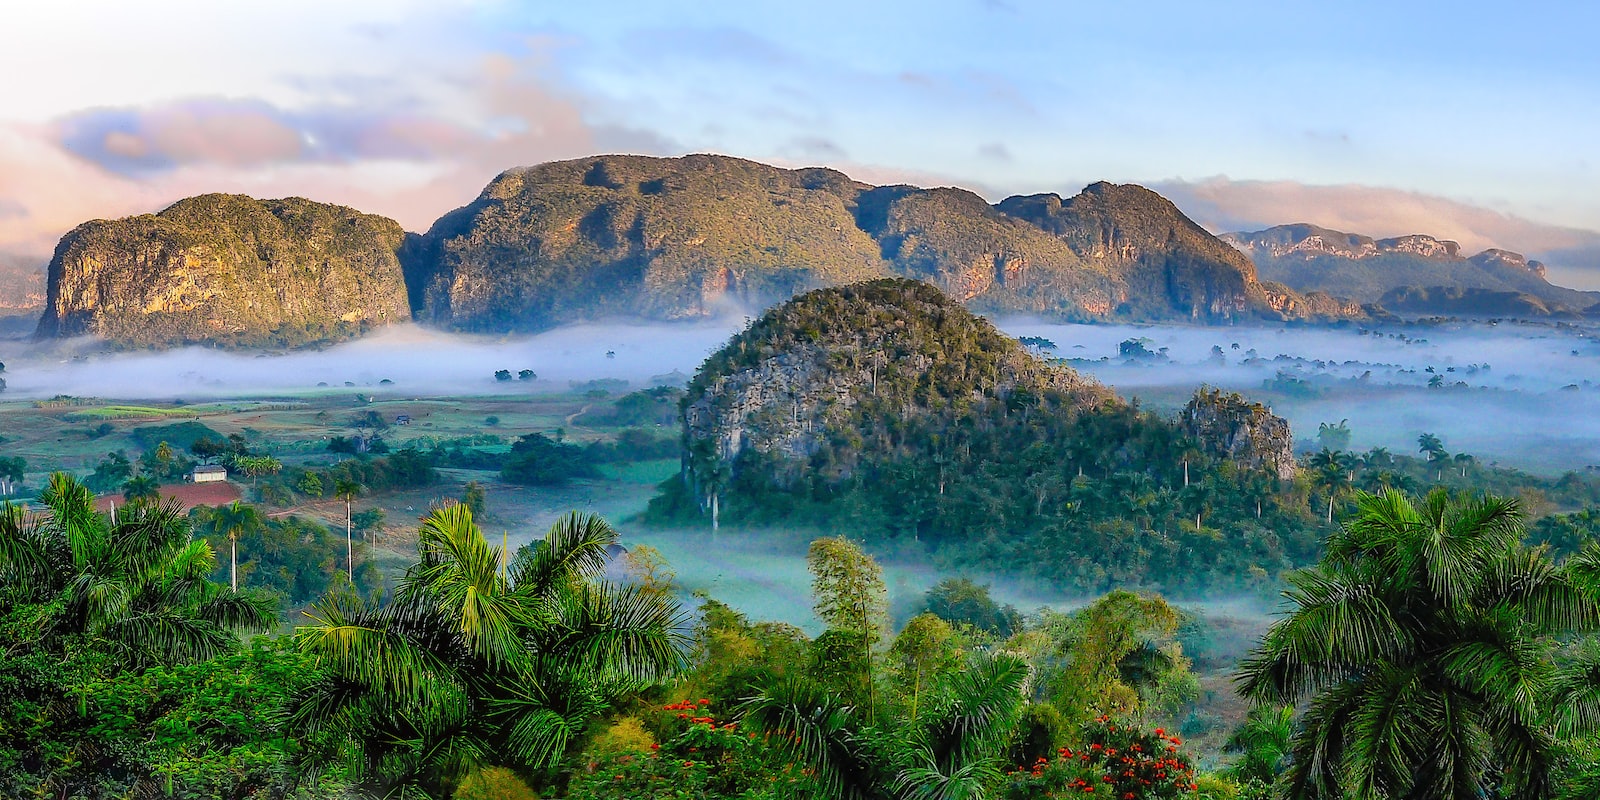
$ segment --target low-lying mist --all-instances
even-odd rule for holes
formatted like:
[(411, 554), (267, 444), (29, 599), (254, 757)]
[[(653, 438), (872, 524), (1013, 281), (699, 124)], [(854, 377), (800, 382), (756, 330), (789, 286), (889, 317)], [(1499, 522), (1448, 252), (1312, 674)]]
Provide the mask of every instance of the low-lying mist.
[[(526, 337), (483, 337), (448, 333), (407, 325), (390, 327), (360, 340), (323, 349), (274, 354), (237, 353), (195, 346), (164, 352), (84, 352), (84, 343), (36, 345), (6, 359), (7, 399), (32, 399), (63, 394), (135, 400), (163, 400), (293, 394), (350, 386), (394, 396), (461, 395), (566, 391), (572, 382), (616, 377), (641, 388), (675, 370), (688, 375), (743, 324), (738, 318), (697, 323), (576, 325)], [(513, 376), (525, 368), (537, 374), (534, 382), (496, 380), (494, 372), (507, 369)]]
[[(1012, 335), (1044, 337), (1058, 346), (1047, 352), (1154, 408), (1175, 411), (1200, 383), (1238, 391), (1264, 402), (1289, 421), (1297, 439), (1310, 446), (1321, 424), (1348, 420), (1352, 448), (1386, 447), (1397, 452), (1415, 453), (1419, 433), (1440, 435), (1449, 451), (1471, 453), (1483, 460), (1548, 473), (1600, 465), (1600, 347), (1591, 331), (1568, 326), (1512, 323), (1390, 326), (1382, 328), (1241, 327), (1065, 325), (1013, 320), (1001, 324)], [(1119, 343), (1132, 339), (1153, 355), (1125, 358), (1119, 352)]]
[[(1383, 447), (1410, 453), (1423, 431), (1442, 437), (1448, 449), (1546, 473), (1600, 464), (1600, 345), (1589, 330), (1566, 326), (1509, 323), (1361, 328), (1066, 325), (1018, 319), (999, 322), (1012, 335), (1045, 337), (1057, 345), (1042, 354), (1059, 358), (1155, 409), (1174, 412), (1201, 383), (1236, 390), (1267, 403), (1289, 420), (1302, 443), (1312, 443), (1320, 424), (1348, 420), (1353, 448)], [(523, 337), (466, 336), (401, 325), (354, 342), (321, 350), (273, 354), (245, 354), (195, 347), (160, 353), (95, 351), (83, 343), (24, 345), (0, 356), (7, 364), (5, 399), (32, 399), (64, 394), (127, 400), (163, 401), (291, 395), (354, 388), (378, 398), (567, 392), (575, 383), (605, 378), (627, 380), (632, 389), (685, 378), (745, 323), (737, 314), (712, 321), (662, 324), (585, 324)], [(534, 381), (495, 380), (496, 370), (536, 372)], [(1118, 347), (1135, 339), (1148, 354), (1128, 359)]]

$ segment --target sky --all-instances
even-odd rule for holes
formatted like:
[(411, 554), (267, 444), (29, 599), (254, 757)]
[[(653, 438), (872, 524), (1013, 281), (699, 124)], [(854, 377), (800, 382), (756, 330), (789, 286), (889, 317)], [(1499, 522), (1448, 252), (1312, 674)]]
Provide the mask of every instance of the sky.
[(1558, 283), (1600, 289), (1600, 48), (1592, 46), (1600, 5), (1575, 2), (1236, 1), (920, 0), (916, 2), (507, 2), (503, 0), (205, 0), (6, 0), (0, 54), (0, 264), (42, 264), (60, 236), (82, 220), (156, 211), (180, 197), (212, 191), (305, 196), (391, 216), (421, 232), (441, 213), (469, 202), (494, 175), (510, 167), (611, 151), (664, 155), (717, 152), (792, 166), (827, 164), (864, 181), (966, 186), (992, 199), (1047, 190), (1067, 195), (1096, 180), (1149, 184), (1215, 232), (1303, 221), (1380, 237), (1422, 232), (1460, 241), (1470, 251), (1495, 245), (1544, 258)]

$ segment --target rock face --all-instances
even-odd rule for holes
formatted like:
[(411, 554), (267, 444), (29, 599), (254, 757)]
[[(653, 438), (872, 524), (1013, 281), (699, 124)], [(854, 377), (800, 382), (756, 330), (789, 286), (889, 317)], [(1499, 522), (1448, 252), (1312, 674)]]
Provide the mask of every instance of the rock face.
[(1217, 390), (1203, 388), (1194, 395), (1180, 415), (1179, 425), (1184, 432), (1199, 441), (1204, 449), (1214, 456), (1228, 458), (1248, 468), (1266, 470), (1285, 480), (1293, 478), (1296, 470), (1291, 432), (1287, 421), (1273, 414), (1262, 404), (1249, 401), (1235, 393), (1225, 394)]
[(1140, 187), (1097, 184), (1065, 202), (1056, 194), (1011, 198), (994, 207), (965, 189), (868, 186), (828, 169), (788, 170), (725, 156), (697, 155), (671, 159), (607, 155), (512, 170), (497, 177), (473, 203), (444, 217), (406, 247), (406, 269), (413, 307), (421, 321), (464, 330), (531, 330), (577, 320), (619, 316), (671, 319), (703, 316), (727, 307), (764, 307), (806, 290), (894, 274), (930, 282), (977, 311), (1034, 313), (1069, 319), (1182, 319), (1213, 321), (1298, 315), (1313, 307), (1288, 289), (1275, 296), (1258, 282), (1251, 262), (1195, 225), (1162, 197)]
[[(686, 446), (695, 459), (735, 463), (750, 450), (776, 466), (781, 480), (797, 479), (823, 444), (840, 436), (862, 438), (870, 435), (857, 417), (886, 411), (903, 419), (959, 415), (965, 406), (1017, 397), (1042, 398), (1065, 413), (1115, 399), (1109, 389), (1066, 368), (1047, 364), (928, 284), (904, 279), (884, 279), (807, 293), (771, 311), (707, 360), (689, 386), (683, 412)], [(855, 464), (848, 456), (824, 467), (828, 479), (846, 477)]]
[[(1429, 295), (1431, 313), (1476, 314), (1480, 308), (1503, 308), (1509, 316), (1577, 316), (1600, 301), (1600, 293), (1580, 291), (1549, 284), (1545, 265), (1509, 251), (1493, 249), (1465, 257), (1457, 243), (1419, 234), (1381, 240), (1300, 223), (1257, 231), (1225, 234), (1219, 238), (1251, 257), (1263, 277), (1304, 293), (1323, 292), (1363, 303), (1377, 303), (1391, 312), (1417, 309), (1416, 295)], [(1406, 307), (1391, 305), (1397, 298), (1412, 304)], [(1487, 299), (1489, 294), (1504, 295), (1498, 302)], [(1518, 295), (1536, 302), (1514, 300)]]
[(1054, 194), (1007, 198), (997, 206), (1002, 212), (1030, 222), (1057, 237), (1101, 271), (1117, 278), (1121, 288), (1115, 310), (1130, 317), (1153, 318), (1176, 315), (1199, 319), (1228, 319), (1275, 311), (1252, 263), (1181, 213), (1169, 200), (1141, 186), (1100, 183), (1091, 185), (1078, 195), (1065, 200)]
[(405, 236), (393, 220), (298, 198), (259, 200), (237, 195), (206, 195), (183, 200), (157, 214), (84, 223), (61, 239), (49, 267), (46, 309), (37, 331), (39, 337), (97, 336), (122, 346), (145, 347), (201, 343), (243, 347), (296, 346), (347, 339), (369, 329), (409, 319), (403, 276), (397, 254)]

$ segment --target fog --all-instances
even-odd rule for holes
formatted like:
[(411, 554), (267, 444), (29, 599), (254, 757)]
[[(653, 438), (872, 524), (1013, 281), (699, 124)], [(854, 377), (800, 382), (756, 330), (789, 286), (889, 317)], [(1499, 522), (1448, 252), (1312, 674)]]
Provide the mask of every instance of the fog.
[[(1157, 409), (1175, 410), (1200, 383), (1239, 391), (1264, 402), (1289, 420), (1297, 438), (1309, 446), (1321, 424), (1348, 419), (1352, 448), (1387, 447), (1396, 452), (1415, 453), (1417, 436), (1426, 431), (1440, 436), (1451, 452), (1469, 452), (1484, 460), (1550, 473), (1600, 464), (1600, 346), (1591, 330), (1567, 326), (1525, 323), (1384, 326), (1373, 331), (1360, 328), (1063, 325), (1010, 319), (1000, 326), (1014, 335), (1046, 337), (1057, 344), (1056, 350), (1044, 353), (1068, 359), (1070, 365)], [(1155, 357), (1129, 360), (1119, 356), (1118, 343), (1140, 338)], [(1429, 381), (1437, 376), (1442, 386), (1429, 388)]]
[[(1200, 383), (1236, 390), (1265, 402), (1290, 421), (1298, 438), (1309, 445), (1320, 423), (1348, 419), (1354, 448), (1383, 447), (1411, 453), (1420, 432), (1441, 435), (1448, 449), (1546, 473), (1600, 464), (1600, 345), (1592, 331), (1568, 326), (1520, 323), (1392, 326), (1370, 331), (1359, 328), (1068, 325), (1009, 318), (998, 325), (1012, 335), (1045, 337), (1058, 345), (1051, 355), (1160, 411), (1174, 412)], [(624, 379), (634, 388), (686, 378), (746, 320), (732, 315), (697, 323), (577, 325), (522, 338), (466, 336), (401, 325), (330, 349), (275, 354), (245, 354), (195, 347), (160, 353), (109, 353), (85, 341), (49, 344), (0, 343), (8, 400), (70, 395), (122, 400), (162, 401), (294, 395), (356, 388), (381, 398), (567, 391), (572, 383), (604, 378)], [(1118, 344), (1141, 339), (1153, 357), (1129, 360), (1119, 355)], [(492, 373), (498, 370), (537, 372), (535, 382), (496, 381)]]
[[(687, 375), (744, 324), (739, 317), (700, 323), (644, 325), (575, 325), (527, 337), (479, 337), (433, 331), (409, 325), (391, 327), (362, 339), (321, 350), (271, 354), (236, 353), (196, 346), (164, 352), (102, 353), (85, 340), (53, 345), (17, 345), (13, 353), (0, 356), (7, 366), (5, 399), (31, 399), (63, 394), (132, 400), (164, 400), (298, 394), (345, 387), (347, 382), (368, 392), (391, 396), (458, 395), (564, 391), (574, 382), (616, 377), (641, 387), (676, 370)], [(495, 380), (494, 372), (504, 369), (514, 374), (528, 368), (539, 376), (533, 383)]]

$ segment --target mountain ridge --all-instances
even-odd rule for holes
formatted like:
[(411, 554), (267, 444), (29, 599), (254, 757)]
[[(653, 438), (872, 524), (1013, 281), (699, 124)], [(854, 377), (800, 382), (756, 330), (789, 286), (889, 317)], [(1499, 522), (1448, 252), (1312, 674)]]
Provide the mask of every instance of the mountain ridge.
[(1220, 234), (1218, 239), (1246, 253), (1262, 276), (1303, 292), (1324, 291), (1364, 303), (1377, 303), (1390, 310), (1418, 310), (1417, 298), (1427, 297), (1426, 306), (1438, 313), (1495, 314), (1546, 316), (1583, 316), (1600, 304), (1600, 294), (1550, 284), (1545, 264), (1511, 251), (1493, 247), (1467, 256), (1456, 241), (1418, 234), (1380, 239), (1297, 222), (1264, 229)]
[[(404, 233), (394, 221), (338, 206), (296, 201), (361, 223), (303, 230), (277, 222), (272, 247), (250, 254), (258, 228), (232, 232), (228, 213), (201, 214), (206, 203), (242, 208), (288, 203), (214, 194), (181, 200), (159, 214), (88, 222), (63, 238), (50, 267), (41, 337), (92, 333), (133, 347), (201, 343), (238, 347), (301, 346), (356, 336), (368, 327), (406, 318), (444, 329), (497, 333), (531, 332), (574, 322), (621, 317), (650, 320), (695, 319), (733, 308), (766, 308), (811, 289), (895, 276), (927, 281), (981, 314), (1027, 314), (1067, 321), (1200, 322), (1360, 319), (1390, 298), (1428, 295), (1430, 307), (1467, 296), (1447, 289), (1472, 289), (1475, 310), (1504, 296), (1516, 312), (1585, 315), (1600, 296), (1548, 284), (1542, 264), (1499, 249), (1464, 257), (1456, 243), (1422, 235), (1378, 239), (1302, 224), (1213, 236), (1160, 194), (1134, 184), (1093, 183), (1071, 197), (1055, 193), (1011, 196), (994, 203), (962, 187), (875, 186), (824, 166), (789, 169), (718, 154), (671, 157), (600, 155), (508, 169), (488, 183), (473, 202), (442, 215), (425, 233)], [(307, 305), (328, 292), (260, 265), (310, 264), (345, 242), (374, 265), (374, 302), (345, 290), (331, 307)], [(250, 318), (235, 325), (194, 307), (196, 285), (236, 282), (238, 270), (260, 273), (233, 314)], [(174, 238), (231, 242), (202, 271), (182, 258), (170, 259)], [(95, 276), (84, 278), (83, 244), (93, 239)]]

